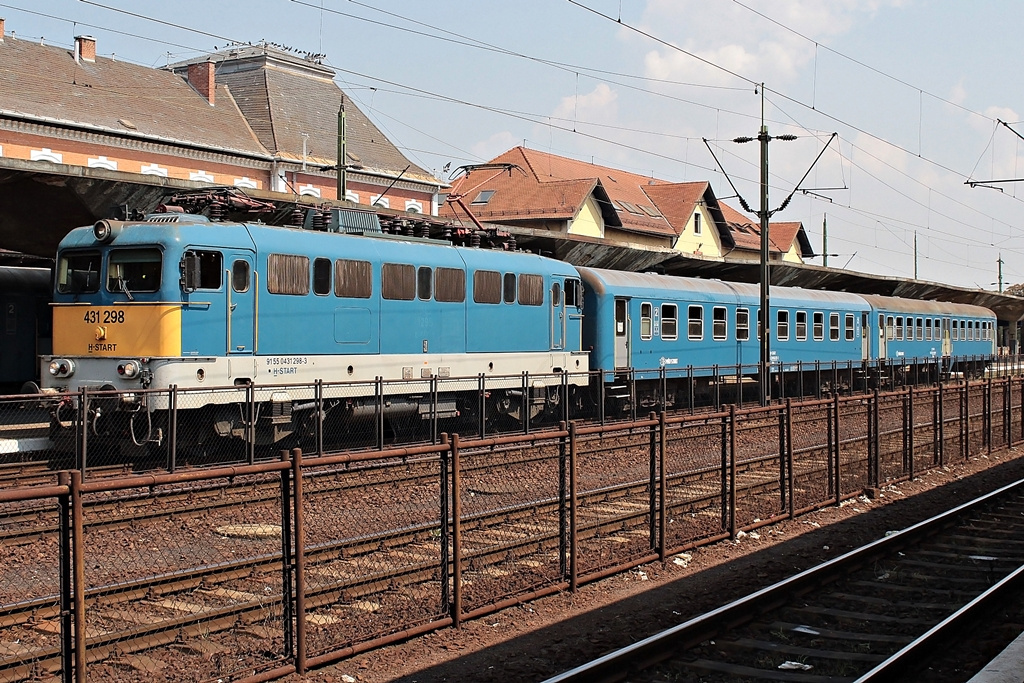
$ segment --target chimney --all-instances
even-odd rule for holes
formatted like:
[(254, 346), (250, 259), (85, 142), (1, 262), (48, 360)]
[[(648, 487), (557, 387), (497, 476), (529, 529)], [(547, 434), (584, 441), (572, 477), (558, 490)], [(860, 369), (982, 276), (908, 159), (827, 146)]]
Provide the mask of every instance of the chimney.
[(80, 59), (87, 62), (95, 62), (96, 54), (96, 41), (92, 36), (75, 36), (75, 57), (77, 62)]
[(215, 97), (215, 65), (211, 60), (206, 62), (196, 63), (188, 65), (187, 78), (188, 83), (202, 95), (206, 98), (210, 105), (214, 105)]
[(5, 20), (4, 18), (0, 18), (0, 43), (4, 42), (5, 24)]

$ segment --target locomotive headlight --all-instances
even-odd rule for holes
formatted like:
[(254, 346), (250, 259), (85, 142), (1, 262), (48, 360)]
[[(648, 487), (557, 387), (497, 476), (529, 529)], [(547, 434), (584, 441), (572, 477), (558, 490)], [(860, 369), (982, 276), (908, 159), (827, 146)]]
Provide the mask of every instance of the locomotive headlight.
[(48, 370), (51, 375), (56, 378), (64, 378), (69, 377), (74, 373), (75, 367), (73, 361), (66, 359), (55, 359), (48, 365)]
[(141, 368), (138, 362), (134, 361), (128, 361), (118, 365), (117, 370), (119, 375), (127, 379), (131, 379), (138, 376)]
[(101, 243), (109, 243), (120, 231), (122, 223), (105, 220), (100, 220), (95, 223), (93, 227), (94, 238)]

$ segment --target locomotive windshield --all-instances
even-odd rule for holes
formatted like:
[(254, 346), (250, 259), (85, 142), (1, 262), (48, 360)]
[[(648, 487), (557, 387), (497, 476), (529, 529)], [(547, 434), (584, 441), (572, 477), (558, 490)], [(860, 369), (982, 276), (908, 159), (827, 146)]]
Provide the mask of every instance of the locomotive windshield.
[(156, 292), (160, 286), (162, 255), (158, 249), (149, 248), (145, 249), (137, 249), (117, 250), (110, 252), (107, 274), (107, 292), (123, 292), (131, 298), (132, 293), (143, 292)]
[(99, 251), (84, 251), (78, 252), (65, 253), (60, 256), (57, 273), (57, 292), (65, 294), (96, 293), (99, 287), (101, 255)]

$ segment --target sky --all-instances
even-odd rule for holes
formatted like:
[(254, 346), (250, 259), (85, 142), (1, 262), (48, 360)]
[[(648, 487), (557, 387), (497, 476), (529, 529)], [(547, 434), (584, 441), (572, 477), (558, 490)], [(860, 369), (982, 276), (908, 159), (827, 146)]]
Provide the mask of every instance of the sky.
[(1024, 182), (988, 182), (1024, 178), (1024, 90), (1017, 79), (1024, 52), (1018, 29), (1024, 24), (1024, 3), (1009, 0), (266, 0), (0, 0), (8, 35), (71, 47), (75, 35), (93, 35), (100, 55), (157, 67), (237, 43), (272, 42), (298, 53), (317, 53), (337, 72), (336, 81), (411, 160), (446, 180), (458, 166), (486, 161), (517, 145), (672, 181), (709, 181), (717, 197), (740, 209), (737, 193), (755, 210), (759, 209), (760, 145), (732, 140), (757, 135), (763, 120), (770, 136), (796, 135), (798, 139), (769, 142), (769, 207), (777, 221), (802, 221), (816, 253), (823, 253), (823, 225), (827, 225), (828, 266), (904, 278), (918, 278), (970, 288), (998, 290), (1001, 258), (1003, 286), (1024, 282)]

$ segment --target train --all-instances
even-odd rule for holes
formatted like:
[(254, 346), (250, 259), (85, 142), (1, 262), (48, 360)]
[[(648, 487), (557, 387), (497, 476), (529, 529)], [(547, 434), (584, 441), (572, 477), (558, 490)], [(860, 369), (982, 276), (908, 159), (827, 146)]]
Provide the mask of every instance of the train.
[[(582, 267), (514, 249), (490, 249), (385, 233), (372, 227), (353, 232), (213, 221), (201, 215), (162, 212), (137, 221), (104, 220), (72, 230), (59, 244), (53, 291), (53, 353), (41, 356), (42, 389), (57, 400), (56, 429), (73, 424), (68, 411), (82, 410), (93, 435), (130, 436), (137, 443), (159, 443), (166, 433), (172, 389), (188, 392), (173, 404), (189, 427), (179, 440), (207, 444), (234, 438), (277, 446), (307, 431), (311, 416), (348, 423), (374, 415), (390, 420), (558, 420), (567, 401), (580, 408), (597, 404), (612, 411), (674, 406), (687, 393), (708, 388), (732, 367), (737, 386), (758, 366), (758, 290), (757, 285)], [(780, 371), (819, 363), (924, 364), (933, 369), (954, 356), (984, 356), (994, 353), (996, 316), (983, 307), (784, 287), (772, 287), (773, 367)], [(82, 390), (116, 392), (117, 398), (80, 405), (76, 398)], [(311, 400), (310, 385), (344, 383), (325, 399)], [(248, 393), (249, 411), (239, 405), (239, 390)]]
[(0, 308), (3, 312), (3, 325), (0, 331), (0, 394), (12, 394), (21, 391), (28, 393), (38, 392), (40, 376), (39, 356), (51, 353), (51, 343), (52, 329), (50, 307), (52, 285), (50, 268), (0, 265)]

